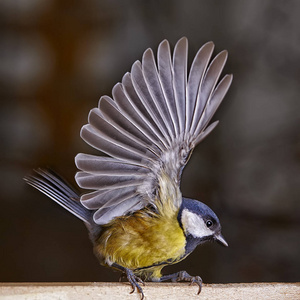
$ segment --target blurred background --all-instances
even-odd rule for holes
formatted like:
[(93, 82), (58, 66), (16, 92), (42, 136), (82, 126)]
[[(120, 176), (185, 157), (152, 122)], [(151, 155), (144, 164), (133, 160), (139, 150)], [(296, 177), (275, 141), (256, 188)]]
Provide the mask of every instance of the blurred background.
[(215, 54), (225, 48), (230, 52), (225, 72), (234, 74), (233, 84), (215, 117), (220, 123), (213, 133), (196, 149), (183, 175), (182, 187), (183, 195), (201, 200), (210, 206), (219, 216), (229, 247), (225, 248), (211, 243), (198, 248), (180, 264), (164, 269), (165, 273), (185, 269), (191, 274), (200, 275), (206, 283), (273, 281), (300, 281), (300, 120), (300, 1), (244, 0), (211, 1), (193, 0), (184, 1), (92, 0), (1, 0), (0, 5), (0, 138), (1, 142), (0, 155), (0, 204), (0, 281), (116, 281), (120, 275), (98, 265), (84, 226), (81, 222), (42, 194), (25, 184), (22, 178), (36, 167), (51, 167), (74, 184), (74, 157), (78, 152), (97, 153), (80, 139), (79, 132), (82, 125), (86, 123), (89, 110), (96, 106), (101, 95), (111, 95), (112, 86), (119, 81), (135, 60), (140, 59), (144, 50), (150, 46), (156, 53), (158, 43), (166, 37), (173, 47), (178, 39), (185, 35), (189, 40), (190, 60), (204, 43), (211, 40), (216, 44)]

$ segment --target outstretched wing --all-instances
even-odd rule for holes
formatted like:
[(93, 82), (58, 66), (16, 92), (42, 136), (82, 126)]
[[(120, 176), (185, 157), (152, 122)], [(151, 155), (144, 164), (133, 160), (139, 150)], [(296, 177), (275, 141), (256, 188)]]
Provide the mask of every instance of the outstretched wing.
[(82, 127), (81, 136), (91, 146), (105, 153), (110, 157), (78, 154), (75, 159), (76, 165), (80, 169), (75, 178), (79, 186), (94, 191), (81, 195), (81, 203), (88, 209), (95, 210), (94, 221), (98, 224), (106, 224), (115, 217), (136, 211), (150, 205), (159, 212), (167, 202), (172, 205), (175, 211), (179, 208), (182, 200), (179, 188), (181, 172), (187, 162), (191, 150), (215, 128), (217, 122), (208, 125), (216, 110), (227, 92), (232, 80), (232, 75), (227, 75), (217, 84), (227, 58), (227, 51), (222, 51), (210, 62), (214, 46), (212, 42), (207, 43), (197, 52), (187, 77), (187, 59), (188, 45), (186, 37), (177, 41), (172, 58), (168, 41), (164, 40), (158, 47), (157, 64), (151, 49), (146, 50), (143, 55), (142, 62), (136, 61), (133, 65), (130, 73), (125, 74), (121, 83), (117, 83), (112, 90), (112, 98), (105, 96), (101, 97), (98, 107), (91, 110), (88, 119), (88, 124)]

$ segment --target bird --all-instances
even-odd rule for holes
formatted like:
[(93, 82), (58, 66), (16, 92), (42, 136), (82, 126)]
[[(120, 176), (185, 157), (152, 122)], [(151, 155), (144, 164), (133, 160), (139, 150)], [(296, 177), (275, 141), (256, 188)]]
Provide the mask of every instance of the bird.
[(163, 267), (177, 263), (186, 258), (197, 246), (209, 241), (216, 241), (225, 246), (229, 246), (221, 232), (221, 224), (216, 214), (205, 204), (197, 200), (183, 197), (180, 189), (181, 175), (194, 149), (217, 125), (218, 121), (210, 122), (232, 83), (233, 74), (228, 74), (219, 80), (228, 56), (227, 50), (222, 51), (213, 58), (214, 42), (207, 42), (197, 52), (188, 71), (188, 40), (184, 36), (176, 43), (172, 54), (169, 42), (165, 39), (159, 44), (156, 58), (152, 49), (148, 48), (143, 54), (141, 61), (134, 62), (131, 68), (112, 89), (112, 97), (105, 95), (101, 97), (96, 108), (90, 110), (87, 124), (82, 127), (80, 133), (81, 138), (92, 147), (100, 151), (102, 155), (95, 155), (80, 153), (75, 156), (75, 163), (78, 169), (75, 178), (76, 184), (85, 191), (81, 194), (53, 170), (39, 168), (24, 178), (26, 182), (46, 195), (83, 221), (87, 228), (93, 245), (93, 250), (100, 264), (121, 272), (131, 284), (132, 293), (136, 291), (144, 300), (143, 281), (161, 282), (169, 280), (173, 282), (185, 281), (198, 286), (198, 295), (201, 291), (202, 281), (201, 276), (191, 276), (185, 270), (169, 275), (161, 275)]

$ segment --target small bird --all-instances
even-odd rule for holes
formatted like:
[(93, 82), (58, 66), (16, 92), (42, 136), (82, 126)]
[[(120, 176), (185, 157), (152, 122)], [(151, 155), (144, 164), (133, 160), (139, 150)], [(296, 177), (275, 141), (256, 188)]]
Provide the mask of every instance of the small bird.
[(227, 51), (222, 51), (211, 61), (214, 45), (211, 41), (205, 44), (197, 52), (187, 75), (188, 42), (185, 36), (176, 43), (172, 56), (168, 40), (164, 40), (159, 44), (156, 63), (152, 49), (145, 50), (141, 62), (137, 61), (132, 65), (131, 72), (124, 75), (121, 83), (117, 83), (112, 90), (112, 97), (102, 95), (97, 106), (90, 111), (87, 124), (82, 127), (80, 135), (84, 141), (107, 155), (98, 156), (79, 153), (74, 159), (78, 170), (75, 179), (79, 187), (89, 190), (81, 195), (57, 174), (49, 170), (39, 169), (32, 174), (24, 178), (28, 183), (48, 196), (84, 222), (88, 230), (95, 254), (101, 264), (122, 272), (126, 276), (132, 287), (132, 294), (136, 289), (143, 300), (144, 296), (142, 288), (143, 280), (158, 282), (169, 280), (174, 282), (183, 281), (198, 284), (200, 294), (203, 280), (198, 276), (191, 276), (185, 270), (169, 275), (161, 275), (162, 268), (185, 259), (197, 246), (208, 241), (217, 241), (226, 246), (228, 245), (221, 233), (220, 221), (214, 212), (206, 205), (199, 201), (182, 197), (180, 189), (181, 172), (188, 161), (195, 146), (205, 138), (216, 126), (218, 122), (209, 123), (232, 83), (232, 75), (226, 75), (219, 81), (220, 76), (227, 59)]

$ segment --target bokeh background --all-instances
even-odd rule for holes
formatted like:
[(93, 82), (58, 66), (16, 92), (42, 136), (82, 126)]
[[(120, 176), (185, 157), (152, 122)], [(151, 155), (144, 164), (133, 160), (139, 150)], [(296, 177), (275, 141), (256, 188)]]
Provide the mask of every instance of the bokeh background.
[(110, 94), (113, 86), (149, 46), (156, 51), (160, 41), (167, 37), (173, 47), (179, 37), (186, 36), (189, 40), (190, 59), (203, 43), (213, 39), (216, 45), (216, 53), (224, 49), (229, 50), (229, 59), (224, 72), (234, 74), (233, 84), (215, 118), (221, 121), (219, 126), (195, 151), (183, 175), (182, 190), (185, 196), (199, 199), (212, 207), (221, 220), (224, 234), (230, 246), (225, 248), (213, 243), (197, 248), (192, 255), (179, 264), (163, 270), (169, 272), (184, 269), (192, 274), (201, 275), (205, 283), (269, 281), (300, 281), (300, 90), (300, 0), (237, 0), (217, 1), (189, 0), (185, 1), (93, 0), (1, 0), (0, 5), (0, 142), (0, 177), (0, 281), (115, 281), (120, 275), (100, 266), (95, 258), (83, 224), (48, 198), (25, 184), (22, 178), (35, 167), (51, 167), (73, 183), (75, 171), (74, 156), (79, 152), (96, 153), (79, 138), (80, 127), (86, 123), (89, 110), (96, 106), (101, 95)]

